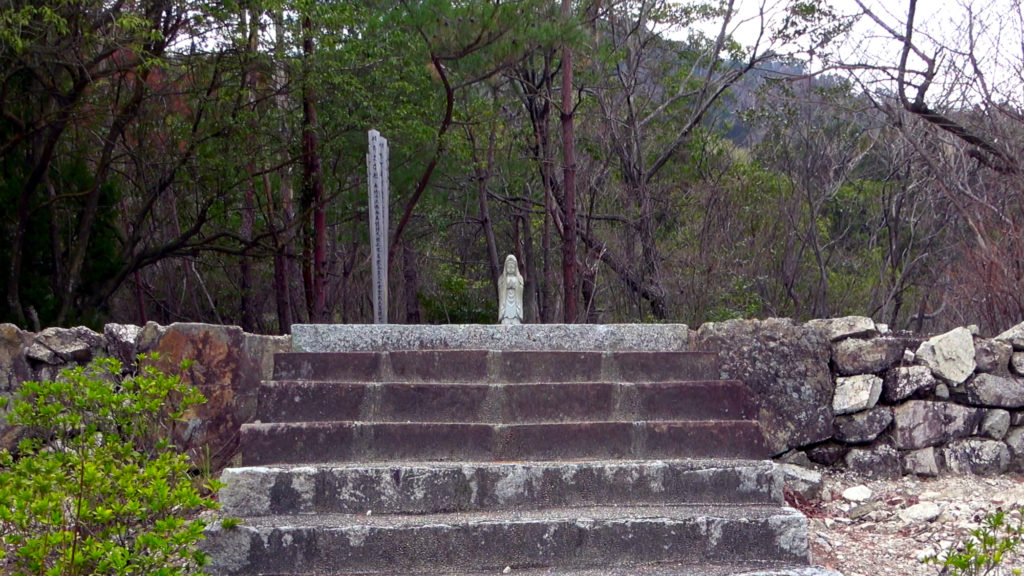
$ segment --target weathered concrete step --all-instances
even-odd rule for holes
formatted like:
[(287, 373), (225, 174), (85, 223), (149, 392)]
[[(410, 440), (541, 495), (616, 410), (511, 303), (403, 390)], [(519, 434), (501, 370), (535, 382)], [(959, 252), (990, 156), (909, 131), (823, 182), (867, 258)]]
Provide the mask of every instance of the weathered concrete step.
[(406, 350), (400, 351), (310, 353), (304, 352), (279, 353), (275, 355), (274, 380), (362, 381), (509, 382), (581, 382), (614, 381), (637, 382), (695, 380), (713, 380), (719, 378), (717, 356), (712, 353), (682, 352), (641, 352), (482, 350)]
[(246, 517), (279, 514), (312, 514), (331, 513), (366, 514), (425, 513), (554, 507), (645, 504), (782, 504), (782, 485), (770, 461), (705, 460), (629, 461), (613, 461), (496, 463), (492, 462), (249, 467), (224, 469), (221, 480), (227, 485), (218, 493), (224, 515)]
[[(567, 570), (555, 568), (521, 569), (514, 571), (515, 576), (843, 576), (841, 573), (818, 566), (795, 565), (791, 563), (773, 562), (757, 562), (751, 561), (725, 564), (706, 562), (699, 564), (661, 563), (636, 566), (589, 569), (573, 569)], [(494, 576), (494, 572), (464, 572), (452, 573), (442, 572), (419, 573), (424, 576), (430, 575), (467, 576)]]
[(367, 461), (477, 460), (644, 459), (714, 458), (767, 459), (769, 454), (758, 423), (750, 420), (734, 421), (613, 422), (571, 422), (534, 424), (317, 422), (295, 423), (246, 423), (240, 428), (243, 465), (288, 464)]
[[(660, 563), (635, 566), (587, 569), (537, 568), (517, 569), (509, 574), (516, 576), (844, 576), (840, 573), (820, 566), (795, 565), (791, 563), (775, 562), (740, 562), (727, 564), (703, 562), (698, 565), (675, 563)], [(428, 570), (402, 571), (402, 576), (494, 576), (500, 572), (492, 570), (487, 572), (469, 571), (451, 571), (441, 568)], [(261, 576), (292, 576), (283, 574), (271, 574), (261, 573)]]
[(775, 507), (699, 507), (682, 506), (676, 507), (594, 507), (494, 513), (465, 513), (418, 516), (334, 515), (276, 516), (248, 519), (240, 526), (227, 530), (217, 527), (208, 530), (205, 548), (213, 560), (212, 573), (224, 576), (248, 574), (392, 574), (429, 569), (499, 571), (508, 566), (512, 568), (584, 568), (617, 567), (664, 562), (695, 564), (722, 562), (776, 561), (807, 565), (808, 559), (806, 519), (794, 509)]
[(740, 420), (757, 418), (757, 408), (747, 388), (740, 381), (701, 381), (630, 383), (584, 382), (518, 384), (432, 383), (362, 383), (299, 381), (270, 381), (260, 386), (258, 419), (263, 422), (293, 422), (341, 420), (383, 422), (423, 421), (442, 422), (538, 422), (604, 420)]

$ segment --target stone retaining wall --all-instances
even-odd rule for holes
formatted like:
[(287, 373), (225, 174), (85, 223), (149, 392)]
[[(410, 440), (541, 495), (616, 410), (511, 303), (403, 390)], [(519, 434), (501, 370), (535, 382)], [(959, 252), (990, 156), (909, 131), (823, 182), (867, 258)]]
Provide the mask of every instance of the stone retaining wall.
[[(164, 327), (151, 322), (144, 326), (107, 324), (102, 334), (83, 327), (46, 329), (37, 334), (22, 331), (12, 324), (0, 324), (0, 397), (12, 397), (23, 381), (53, 379), (62, 368), (84, 364), (97, 357), (107, 356), (117, 358), (129, 370), (139, 354), (154, 352), (159, 353), (159, 366), (166, 371), (178, 373), (187, 381), (197, 386), (207, 399), (206, 403), (191, 410), (175, 432), (177, 439), (200, 464), (217, 469), (224, 467), (238, 451), (239, 427), (255, 416), (259, 381), (272, 377), (273, 353), (290, 349), (291, 338), (245, 334), (239, 327), (189, 323), (177, 323)], [(8, 425), (0, 409), (0, 448), (15, 449), (20, 438), (20, 431)], [(183, 360), (192, 360), (192, 366), (183, 372), (179, 368)]]
[[(932, 476), (942, 473), (990, 475), (1024, 470), (1024, 323), (993, 338), (980, 338), (975, 327), (963, 327), (925, 339), (890, 334), (883, 325), (876, 325), (868, 318), (852, 317), (810, 322), (804, 326), (823, 333), (828, 342), (830, 378), (834, 386), (830, 405), (818, 408), (818, 415), (831, 411), (831, 434), (805, 443), (791, 436), (786, 446), (777, 441), (776, 449), (794, 448), (779, 455), (779, 460), (799, 464), (840, 465), (869, 476), (879, 477), (912, 474)], [(798, 397), (807, 387), (796, 392), (786, 390), (789, 406), (807, 405)]]
[[(554, 347), (581, 348), (592, 342), (623, 348), (635, 337), (638, 345), (718, 352), (722, 378), (744, 380), (760, 401), (759, 419), (777, 459), (788, 463), (844, 466), (874, 476), (953, 473), (996, 474), (1024, 470), (1024, 323), (992, 339), (978, 337), (970, 328), (960, 328), (928, 339), (894, 334), (868, 318), (850, 317), (799, 324), (787, 319), (741, 320), (706, 324), (693, 331), (682, 325), (596, 327), (592, 326), (522, 326), (510, 341), (502, 327), (342, 327), (332, 336), (330, 327), (305, 327), (308, 342), (353, 347), (365, 331), (368, 347), (429, 337), (439, 346), (470, 345), (481, 339), (498, 346), (555, 339)], [(62, 367), (85, 363), (97, 356), (113, 356), (130, 365), (138, 353), (159, 352), (164, 369), (176, 370), (184, 358), (194, 362), (182, 376), (199, 387), (210, 401), (191, 412), (175, 433), (194, 456), (220, 469), (237, 453), (239, 425), (254, 418), (259, 381), (272, 377), (273, 353), (292, 349), (292, 338), (246, 334), (239, 327), (181, 323), (163, 327), (151, 322), (144, 327), (108, 324), (102, 334), (83, 328), (51, 328), (34, 335), (7, 324), (0, 325), (0, 396), (11, 397), (22, 381), (53, 378)], [(14, 448), (19, 434), (0, 418), (0, 448)], [(296, 332), (296, 345), (305, 337)]]

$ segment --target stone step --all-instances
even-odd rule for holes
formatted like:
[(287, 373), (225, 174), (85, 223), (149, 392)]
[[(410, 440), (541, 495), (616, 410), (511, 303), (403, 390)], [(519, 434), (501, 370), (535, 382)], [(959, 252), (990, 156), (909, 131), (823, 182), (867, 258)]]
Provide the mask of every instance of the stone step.
[(571, 422), (528, 424), (454, 423), (413, 422), (409, 423), (326, 422), (243, 424), (241, 431), (243, 465), (292, 464), (342, 462), (454, 460), (537, 460), (721, 458), (726, 459), (767, 459), (769, 454), (758, 423), (750, 420), (719, 420), (715, 421), (613, 422)]
[(300, 381), (270, 381), (260, 386), (258, 419), (263, 422), (296, 422), (341, 420), (381, 422), (500, 422), (509, 423), (605, 420), (741, 420), (757, 418), (757, 408), (747, 388), (740, 381), (706, 381), (633, 383), (583, 382), (517, 384), (455, 383), (379, 383)]
[[(732, 563), (704, 562), (698, 565), (677, 563), (660, 563), (635, 566), (585, 569), (535, 568), (510, 570), (509, 574), (516, 576), (844, 576), (840, 573), (820, 566), (809, 566), (783, 562), (767, 562), (750, 561)], [(452, 571), (441, 569), (402, 571), (403, 576), (496, 576), (504, 571)], [(261, 576), (292, 576), (285, 574), (277, 574), (260, 572)]]
[(719, 379), (717, 356), (712, 353), (682, 352), (639, 352), (484, 350), (408, 350), (404, 351), (344, 352), (320, 353), (297, 352), (275, 354), (274, 380), (354, 381), (373, 382), (403, 381), (458, 382), (639, 382)]
[(493, 463), (487, 462), (249, 467), (224, 469), (221, 479), (227, 485), (218, 493), (224, 515), (242, 517), (290, 514), (344, 513), (349, 514), (414, 514), (553, 507), (642, 504), (782, 504), (782, 485), (769, 461), (686, 460), (640, 461), (614, 461)]
[(327, 515), (275, 516), (245, 519), (242, 525), (226, 530), (217, 525), (208, 530), (204, 547), (213, 560), (210, 572), (226, 576), (253, 574), (389, 574), (454, 571), (502, 571), (506, 566), (512, 569), (554, 567), (572, 569), (620, 567), (669, 562), (697, 565), (719, 562), (779, 562), (807, 565), (808, 559), (806, 518), (791, 508), (751, 506), (654, 506), (634, 507), (555, 508), (542, 511), (486, 512), (406, 516)]
[(339, 325), (325, 324), (292, 324), (291, 328), (292, 340), (295, 351), (314, 352), (413, 350), (447, 349), (452, 350), (612, 350), (685, 351), (690, 349), (690, 329), (682, 324), (527, 324), (514, 326), (453, 324), (449, 325), (350, 324)]

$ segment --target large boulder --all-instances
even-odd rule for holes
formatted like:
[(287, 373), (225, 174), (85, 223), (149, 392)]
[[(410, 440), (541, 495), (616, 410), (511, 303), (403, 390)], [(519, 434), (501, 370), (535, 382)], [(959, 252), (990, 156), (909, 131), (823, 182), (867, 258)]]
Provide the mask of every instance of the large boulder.
[(936, 387), (938, 382), (928, 367), (924, 366), (902, 366), (893, 368), (886, 372), (883, 384), (883, 400), (888, 403), (896, 403), (912, 396), (931, 393)]
[(839, 342), (833, 346), (832, 361), (837, 372), (842, 375), (869, 374), (883, 371), (893, 366), (902, 358), (905, 347), (905, 342), (901, 340), (892, 338), (877, 338), (869, 340), (850, 338)]
[(1003, 341), (1009, 344), (1017, 351), (1024, 351), (1024, 322), (1022, 322), (995, 337), (995, 340)]
[(833, 401), (833, 410), (835, 415), (847, 414), (866, 410), (873, 407), (879, 399), (882, 389), (882, 379), (873, 375), (866, 374), (853, 376), (837, 378)]
[(878, 331), (874, 322), (870, 317), (854, 316), (837, 318), (817, 319), (807, 322), (807, 326), (822, 331), (829, 340), (833, 342), (852, 337), (868, 337), (877, 335)]
[(972, 333), (966, 328), (960, 327), (949, 332), (932, 337), (921, 344), (915, 353), (917, 361), (930, 368), (935, 375), (955, 384), (959, 384), (965, 381), (975, 370), (975, 351)]
[(1012, 377), (1003, 377), (993, 374), (982, 373), (977, 375), (963, 386), (964, 393), (962, 401), (975, 406), (987, 406), (1005, 408), (1017, 408), (1024, 407), (1024, 379)]
[(996, 340), (980, 339), (975, 341), (975, 361), (978, 371), (992, 373), (999, 375), (1009, 375), (1009, 366), (1013, 351), (1011, 344)]
[(21, 330), (13, 324), (0, 324), (0, 397), (6, 400), (7, 408), (0, 408), (0, 449), (14, 450), (21, 437), (17, 429), (8, 425), (7, 414), (10, 408), (10, 404), (20, 387), (21, 383), (32, 378), (30, 367), (23, 353), (23, 348), (31, 342), (32, 335)]
[[(237, 454), (240, 426), (255, 417), (260, 380), (272, 378), (272, 356), (274, 352), (287, 350), (290, 346), (288, 338), (247, 335), (238, 326), (221, 326), (193, 323), (176, 323), (165, 327), (147, 325), (140, 335), (139, 352), (158, 352), (158, 366), (167, 371), (181, 374), (184, 380), (196, 386), (207, 399), (206, 403), (191, 409), (185, 416), (185, 422), (175, 430), (175, 437), (195, 458), (206, 459), (213, 469), (220, 469)], [(183, 371), (179, 370), (183, 360), (191, 360), (191, 365)]]
[(942, 450), (948, 471), (958, 474), (994, 475), (1005, 473), (1009, 468), (1011, 457), (1007, 445), (1000, 441), (974, 438), (956, 440)]
[(937, 402), (918, 400), (911, 400), (902, 405), (895, 407), (893, 411), (893, 437), (896, 447), (902, 450), (913, 450), (947, 443), (952, 440), (968, 437), (976, 433), (984, 414), (984, 410), (962, 406), (947, 402)]
[(777, 455), (791, 448), (809, 445), (828, 439), (832, 433), (832, 406), (833, 386), (829, 366), (830, 351), (827, 337), (823, 331), (806, 325), (797, 325), (789, 319), (770, 319), (759, 321), (736, 320), (702, 325), (696, 333), (697, 350), (714, 351), (719, 354), (721, 378), (742, 380), (758, 398), (760, 407), (759, 419), (769, 447)]
[(885, 406), (878, 406), (873, 409), (850, 415), (836, 416), (834, 424), (834, 439), (850, 444), (861, 444), (874, 441), (891, 423), (893, 419), (892, 408)]

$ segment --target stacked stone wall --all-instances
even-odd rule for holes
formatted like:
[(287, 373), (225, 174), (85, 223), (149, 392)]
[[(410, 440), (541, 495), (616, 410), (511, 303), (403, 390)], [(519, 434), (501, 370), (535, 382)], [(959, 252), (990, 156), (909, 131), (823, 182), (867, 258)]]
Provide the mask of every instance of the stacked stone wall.
[[(23, 381), (53, 380), (62, 369), (85, 364), (98, 357), (112, 357), (118, 359), (128, 372), (133, 369), (139, 354), (158, 353), (157, 365), (163, 370), (181, 375), (184, 380), (198, 387), (207, 399), (206, 403), (192, 409), (175, 431), (176, 440), (192, 455), (197, 464), (219, 469), (228, 464), (238, 451), (239, 431), (241, 424), (255, 417), (259, 382), (272, 376), (274, 352), (290, 350), (290, 338), (247, 334), (238, 327), (179, 322), (164, 327), (152, 322), (142, 326), (107, 324), (102, 334), (84, 327), (46, 329), (38, 333), (25, 332), (10, 324), (0, 324), (0, 397), (12, 398)], [(0, 409), (0, 447), (15, 451), (24, 431), (8, 425), (4, 412)], [(191, 360), (189, 368), (181, 369), (183, 360)]]

